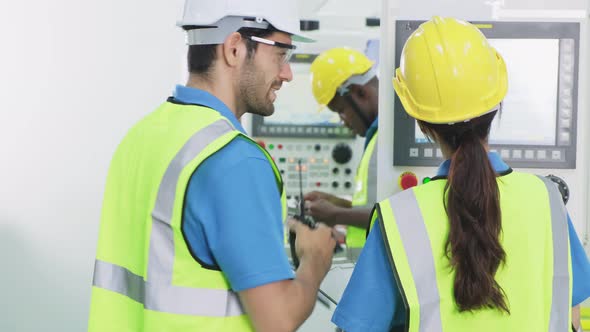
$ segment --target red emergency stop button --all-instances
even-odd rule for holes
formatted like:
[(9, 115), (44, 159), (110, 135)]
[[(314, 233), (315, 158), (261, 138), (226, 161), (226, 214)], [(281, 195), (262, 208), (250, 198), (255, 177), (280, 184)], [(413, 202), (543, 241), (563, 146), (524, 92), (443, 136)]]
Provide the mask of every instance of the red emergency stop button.
[(258, 145), (259, 145), (263, 148), (266, 148), (266, 145), (264, 141), (260, 140), (257, 141)]
[(418, 179), (416, 175), (414, 173), (410, 172), (405, 172), (400, 175), (400, 176), (398, 180), (398, 183), (401, 189), (405, 190), (409, 188), (411, 188), (418, 185)]

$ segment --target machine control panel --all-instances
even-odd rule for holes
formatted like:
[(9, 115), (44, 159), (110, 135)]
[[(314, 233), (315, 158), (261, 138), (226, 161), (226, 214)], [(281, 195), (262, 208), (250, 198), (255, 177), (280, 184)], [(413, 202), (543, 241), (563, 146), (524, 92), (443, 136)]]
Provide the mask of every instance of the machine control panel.
[[(282, 175), (288, 199), (299, 199), (300, 194), (299, 183), (300, 172), (301, 170), (302, 189), (304, 193), (317, 190), (343, 197), (351, 197), (353, 193), (356, 170), (363, 151), (357, 147), (357, 141), (353, 139), (342, 140), (322, 139), (313, 140), (290, 138), (263, 138), (257, 137), (257, 142), (269, 152)], [(301, 166), (298, 165), (301, 160)]]

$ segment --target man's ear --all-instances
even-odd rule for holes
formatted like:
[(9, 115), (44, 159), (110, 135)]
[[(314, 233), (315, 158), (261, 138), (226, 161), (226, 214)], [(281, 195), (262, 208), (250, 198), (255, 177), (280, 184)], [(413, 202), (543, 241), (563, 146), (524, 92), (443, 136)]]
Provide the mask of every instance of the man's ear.
[(369, 95), (366, 86), (363, 86), (354, 84), (350, 86), (351, 94), (354, 99), (358, 104), (363, 103), (367, 101)]
[(222, 53), (224, 61), (228, 66), (233, 67), (237, 66), (242, 56), (242, 53), (246, 52), (245, 46), (242, 42), (242, 37), (238, 32), (234, 32), (227, 37), (222, 45)]
[(367, 94), (364, 86), (359, 86), (358, 88), (358, 92), (357, 92), (359, 96), (360, 97), (365, 98)]

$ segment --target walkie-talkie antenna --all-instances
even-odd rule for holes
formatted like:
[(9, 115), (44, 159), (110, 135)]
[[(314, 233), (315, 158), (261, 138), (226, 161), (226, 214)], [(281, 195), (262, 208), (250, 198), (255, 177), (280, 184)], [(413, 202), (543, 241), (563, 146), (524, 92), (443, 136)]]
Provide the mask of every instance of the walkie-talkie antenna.
[(300, 158), (298, 161), (299, 180), (300, 194), (300, 216), (302, 221), (305, 221), (305, 207), (302, 188), (302, 162)]
[[(302, 160), (298, 159), (299, 184), (300, 190), (299, 215), (300, 221), (308, 226), (313, 228), (313, 224), (309, 223), (306, 219), (305, 215), (305, 211), (303, 193), (302, 186), (303, 188), (302, 171)], [(295, 233), (290, 231), (289, 236), (289, 240), (291, 253), (291, 257), (296, 270), (298, 267), (300, 262), (297, 256), (295, 246)], [(337, 306), (336, 301), (326, 293), (320, 289), (318, 291), (317, 300), (321, 303), (327, 308), (330, 309), (330, 302)]]

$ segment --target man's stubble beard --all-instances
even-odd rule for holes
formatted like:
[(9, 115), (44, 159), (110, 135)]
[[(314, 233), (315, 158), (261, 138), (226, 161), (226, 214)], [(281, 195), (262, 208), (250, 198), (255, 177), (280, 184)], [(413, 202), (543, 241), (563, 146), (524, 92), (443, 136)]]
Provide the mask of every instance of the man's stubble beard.
[[(265, 81), (262, 73), (258, 71), (252, 60), (244, 68), (240, 77), (239, 90), (240, 94), (246, 109), (246, 113), (256, 114), (263, 116), (271, 116), (274, 112), (274, 103), (270, 101), (268, 96), (269, 92), (264, 85)], [(263, 89), (266, 91), (259, 91)]]

